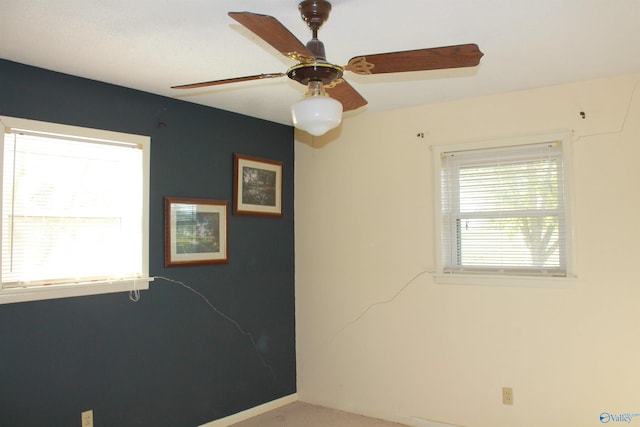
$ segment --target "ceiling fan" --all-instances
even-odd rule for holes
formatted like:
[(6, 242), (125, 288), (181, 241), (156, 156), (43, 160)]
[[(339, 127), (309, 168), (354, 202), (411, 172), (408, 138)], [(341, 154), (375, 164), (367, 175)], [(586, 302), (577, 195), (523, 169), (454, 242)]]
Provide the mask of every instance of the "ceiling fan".
[(292, 106), (294, 126), (315, 135), (321, 135), (340, 124), (342, 112), (358, 109), (368, 103), (343, 77), (345, 71), (363, 75), (469, 67), (478, 65), (483, 54), (476, 44), (469, 44), (367, 55), (353, 57), (345, 66), (336, 65), (327, 61), (323, 43), (318, 38), (318, 31), (328, 18), (332, 5), (326, 0), (303, 0), (298, 7), (303, 19), (312, 32), (312, 39), (305, 45), (274, 17), (248, 12), (229, 12), (229, 16), (257, 35), (281, 53), (298, 63), (283, 73), (271, 73), (231, 78), (174, 86), (173, 89), (191, 89), (247, 81), (282, 77), (286, 76), (308, 87), (305, 97)]

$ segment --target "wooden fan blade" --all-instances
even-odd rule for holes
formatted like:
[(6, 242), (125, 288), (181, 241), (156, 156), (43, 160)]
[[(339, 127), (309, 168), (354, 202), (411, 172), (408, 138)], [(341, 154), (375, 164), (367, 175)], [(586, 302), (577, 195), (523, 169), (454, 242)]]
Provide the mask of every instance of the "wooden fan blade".
[(258, 14), (247, 12), (229, 12), (228, 15), (268, 43), (284, 55), (297, 61), (306, 63), (315, 61), (315, 55), (299, 40), (282, 24), (278, 20), (271, 16)]
[(378, 54), (354, 57), (349, 62), (345, 69), (358, 74), (375, 74), (401, 72), (431, 70), (477, 66), (483, 54), (476, 44), (461, 45), (405, 51)]
[(230, 83), (234, 83), (261, 79), (282, 77), (287, 74), (281, 73), (271, 73), (269, 74), (263, 74), (250, 76), (231, 78), (211, 81), (175, 86), (170, 87), (173, 89), (189, 89), (205, 87), (218, 85)]
[(343, 104), (343, 111), (351, 111), (366, 105), (368, 102), (347, 82), (343, 79), (340, 79), (329, 86), (325, 86), (326, 93), (331, 97), (339, 101)]

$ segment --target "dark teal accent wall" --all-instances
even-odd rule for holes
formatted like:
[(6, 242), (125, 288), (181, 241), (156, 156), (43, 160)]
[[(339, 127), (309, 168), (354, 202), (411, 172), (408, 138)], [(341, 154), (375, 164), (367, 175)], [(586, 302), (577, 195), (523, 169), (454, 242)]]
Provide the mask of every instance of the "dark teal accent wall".
[[(213, 310), (199, 295), (175, 283), (157, 279), (135, 304), (124, 293), (0, 305), (0, 426), (80, 426), (80, 412), (93, 408), (96, 427), (151, 426), (194, 427), (296, 392), (294, 283), (293, 169), (294, 165), (293, 128), (286, 126), (156, 95), (0, 60), (0, 115), (4, 115), (151, 136), (150, 249), (150, 275), (167, 277), (190, 286), (253, 337), (254, 343), (228, 319)], [(163, 268), (163, 198), (167, 196), (223, 199), (232, 202), (233, 152), (283, 161), (283, 216), (279, 218), (228, 215), (229, 263), (222, 265)]]

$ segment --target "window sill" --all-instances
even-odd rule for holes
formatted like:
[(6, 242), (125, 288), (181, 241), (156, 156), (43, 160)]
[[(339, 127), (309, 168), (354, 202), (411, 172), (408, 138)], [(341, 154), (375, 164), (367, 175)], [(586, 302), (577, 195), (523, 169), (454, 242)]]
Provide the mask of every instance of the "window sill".
[(149, 286), (149, 282), (153, 281), (153, 278), (141, 278), (134, 280), (124, 280), (104, 281), (92, 283), (81, 283), (41, 286), (25, 288), (10, 288), (0, 290), (0, 304), (4, 304), (33, 301), (103, 294), (121, 292), (126, 292), (140, 290), (148, 290)]
[(487, 286), (510, 287), (542, 288), (555, 289), (575, 289), (576, 277), (556, 277), (534, 276), (500, 275), (464, 274), (447, 274), (437, 273), (434, 277), (437, 284), (454, 285), (470, 285)]

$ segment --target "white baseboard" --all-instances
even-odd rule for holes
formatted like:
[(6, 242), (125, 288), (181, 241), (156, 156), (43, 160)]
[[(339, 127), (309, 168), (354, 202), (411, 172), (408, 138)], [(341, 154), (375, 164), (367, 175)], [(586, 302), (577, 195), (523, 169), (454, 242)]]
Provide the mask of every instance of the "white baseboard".
[(294, 402), (298, 401), (298, 397), (297, 393), (289, 395), (243, 411), (224, 418), (219, 419), (202, 425), (199, 427), (226, 427), (235, 423), (237, 423), (278, 408)]
[(412, 417), (414, 418), (411, 418), (411, 423), (408, 425), (415, 427), (462, 427), (451, 424), (428, 420), (416, 417)]

